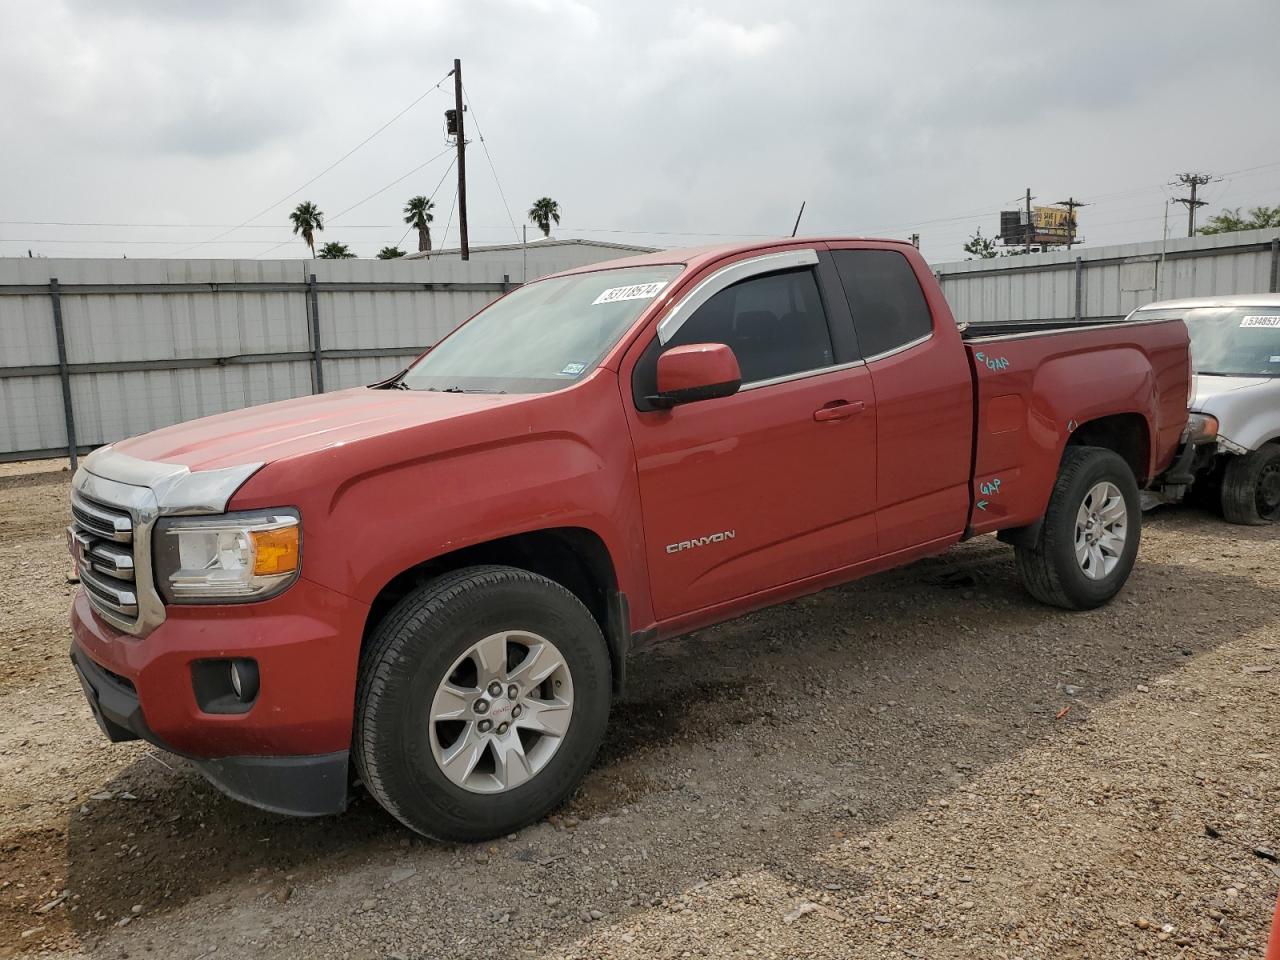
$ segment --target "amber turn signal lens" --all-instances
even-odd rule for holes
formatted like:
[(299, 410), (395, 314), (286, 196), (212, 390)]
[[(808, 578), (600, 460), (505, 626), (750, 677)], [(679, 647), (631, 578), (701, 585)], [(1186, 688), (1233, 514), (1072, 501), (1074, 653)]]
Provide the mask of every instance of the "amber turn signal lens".
[(248, 531), (255, 547), (254, 576), (270, 576), (291, 573), (297, 569), (299, 560), (299, 529), (296, 525), (278, 529), (261, 531)]

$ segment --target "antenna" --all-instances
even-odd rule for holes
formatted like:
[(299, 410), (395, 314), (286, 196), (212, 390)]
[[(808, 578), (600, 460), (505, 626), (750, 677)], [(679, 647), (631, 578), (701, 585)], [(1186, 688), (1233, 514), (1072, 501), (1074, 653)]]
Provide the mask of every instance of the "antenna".
[(792, 230), (791, 237), (795, 237), (798, 230), (798, 227), (805, 208), (805, 201), (802, 201), (802, 203), (794, 225)]

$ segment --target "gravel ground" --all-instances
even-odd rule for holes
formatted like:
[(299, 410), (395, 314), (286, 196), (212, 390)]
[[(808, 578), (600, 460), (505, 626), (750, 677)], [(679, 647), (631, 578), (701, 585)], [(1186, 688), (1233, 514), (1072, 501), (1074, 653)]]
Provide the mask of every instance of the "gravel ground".
[(1276, 695), (1280, 669), (1280, 543), (1275, 530), (1232, 527), (1187, 509), (1149, 517), (1140, 563), (1126, 591), (1107, 609), (1072, 615), (1038, 606), (1020, 592), (1007, 548), (986, 537), (929, 561), (732, 622), (636, 656), (628, 696), (615, 706), (607, 747), (585, 785), (561, 813), (492, 845), (447, 847), (409, 836), (364, 797), (344, 816), (311, 822), (277, 818), (226, 800), (182, 762), (138, 744), (108, 746), (91, 719), (66, 658), (65, 471), (0, 470), (0, 564), (7, 572), (0, 622), (0, 956), (363, 958), (778, 957), (961, 958), (1261, 957), (1280, 872), (1280, 710)]

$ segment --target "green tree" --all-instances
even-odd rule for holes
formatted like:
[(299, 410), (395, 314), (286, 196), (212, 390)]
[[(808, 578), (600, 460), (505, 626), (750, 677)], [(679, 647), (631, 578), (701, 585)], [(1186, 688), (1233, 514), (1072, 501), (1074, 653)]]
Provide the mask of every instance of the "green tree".
[(321, 259), (348, 259), (355, 258), (356, 254), (350, 250), (346, 244), (341, 243), (334, 241), (324, 244), (317, 257)]
[(967, 259), (990, 259), (998, 256), (995, 239), (983, 236), (979, 227), (963, 247), (964, 252), (970, 255)]
[(300, 234), (310, 249), (312, 257), (316, 257), (315, 248), (315, 233), (324, 230), (323, 220), (325, 216), (313, 202), (306, 201), (299, 204), (290, 215), (294, 236)]
[(1208, 235), (1262, 228), (1280, 227), (1280, 205), (1269, 207), (1264, 205), (1250, 209), (1247, 216), (1242, 215), (1241, 208), (1226, 208), (1220, 213), (1209, 218), (1204, 226), (1198, 229), (1199, 234)]
[(426, 197), (420, 195), (411, 198), (404, 207), (404, 222), (409, 225), (418, 232), (418, 252), (429, 252), (432, 248), (430, 229), (430, 224), (433, 220), (433, 201)]
[(387, 246), (378, 251), (376, 255), (377, 259), (386, 260), (398, 258), (405, 256), (405, 252), (397, 247)]
[(541, 230), (545, 237), (549, 237), (552, 222), (559, 226), (561, 219), (561, 213), (559, 203), (548, 197), (542, 197), (535, 201), (528, 212), (529, 220)]

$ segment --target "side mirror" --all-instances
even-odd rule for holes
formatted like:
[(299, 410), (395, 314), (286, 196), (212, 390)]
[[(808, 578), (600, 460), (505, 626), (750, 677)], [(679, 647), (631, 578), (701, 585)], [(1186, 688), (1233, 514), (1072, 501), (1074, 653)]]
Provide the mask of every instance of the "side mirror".
[(692, 344), (674, 347), (661, 354), (657, 363), (657, 395), (648, 399), (656, 406), (665, 409), (681, 404), (734, 395), (741, 385), (740, 369), (734, 353), (726, 344)]

